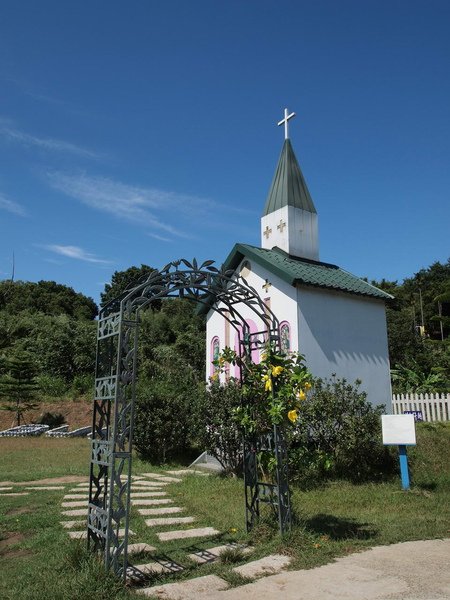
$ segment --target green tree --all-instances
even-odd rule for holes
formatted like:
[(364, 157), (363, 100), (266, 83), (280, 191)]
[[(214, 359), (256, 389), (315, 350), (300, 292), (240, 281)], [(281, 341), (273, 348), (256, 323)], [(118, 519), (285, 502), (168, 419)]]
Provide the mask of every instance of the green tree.
[(10, 314), (17, 315), (24, 311), (49, 315), (65, 315), (79, 319), (94, 319), (98, 313), (98, 308), (94, 301), (80, 293), (75, 292), (72, 288), (52, 281), (26, 282), (21, 281), (13, 282), (8, 280), (0, 282), (0, 309)]
[(7, 357), (2, 368), (3, 374), (0, 378), (0, 397), (7, 403), (2, 405), (2, 409), (15, 412), (17, 425), (21, 424), (22, 417), (25, 412), (37, 406), (37, 398), (38, 386), (36, 380), (36, 366), (31, 355), (25, 352), (19, 352), (14, 355)]
[[(142, 263), (140, 268), (133, 266), (123, 271), (115, 271), (112, 276), (111, 283), (107, 283), (104, 290), (101, 294), (101, 306), (103, 307), (109, 302), (117, 298), (126, 290), (132, 288), (140, 283), (144, 282), (151, 273), (155, 271), (155, 269)], [(160, 303), (153, 303), (152, 308), (155, 309)]]

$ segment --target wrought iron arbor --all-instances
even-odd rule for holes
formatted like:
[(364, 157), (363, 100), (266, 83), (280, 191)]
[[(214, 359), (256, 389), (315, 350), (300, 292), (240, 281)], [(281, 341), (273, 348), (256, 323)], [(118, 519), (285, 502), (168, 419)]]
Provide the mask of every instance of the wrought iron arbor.
[[(137, 367), (137, 347), (140, 312), (156, 300), (171, 296), (183, 297), (209, 306), (221, 314), (235, 330), (239, 337), (241, 355), (251, 360), (251, 351), (270, 343), (280, 350), (279, 322), (254, 289), (232, 271), (218, 270), (210, 260), (198, 265), (195, 259), (191, 262), (182, 259), (168, 264), (162, 270), (153, 272), (142, 282), (105, 306), (100, 312), (98, 326), (89, 495), (87, 531), (89, 547), (103, 554), (105, 566), (124, 579), (127, 573), (127, 552), (129, 523), (135, 388)], [(284, 534), (291, 526), (291, 517), (285, 444), (281, 429), (276, 428), (262, 439), (244, 439), (244, 473), (246, 520), (248, 531), (256, 524), (260, 511), (260, 502), (266, 502), (273, 506), (278, 517), (280, 532)], [(272, 485), (258, 480), (257, 455), (259, 451), (271, 451), (276, 459), (277, 482)], [(249, 307), (264, 324), (264, 331), (251, 333), (245, 320), (239, 311), (239, 305)]]

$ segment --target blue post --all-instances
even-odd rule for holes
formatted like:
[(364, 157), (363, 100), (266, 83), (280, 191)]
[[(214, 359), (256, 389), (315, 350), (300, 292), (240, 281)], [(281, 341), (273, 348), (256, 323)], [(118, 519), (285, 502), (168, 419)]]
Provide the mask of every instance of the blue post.
[(399, 450), (400, 470), (403, 490), (410, 490), (410, 483), (408, 465), (408, 460), (406, 446), (404, 445), (399, 445)]

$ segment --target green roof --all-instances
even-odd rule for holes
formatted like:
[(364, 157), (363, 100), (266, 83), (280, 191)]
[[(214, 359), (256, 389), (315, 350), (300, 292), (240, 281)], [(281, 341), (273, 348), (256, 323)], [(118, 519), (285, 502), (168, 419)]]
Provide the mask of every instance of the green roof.
[(335, 265), (292, 256), (278, 248), (266, 249), (237, 243), (223, 264), (226, 269), (236, 269), (242, 260), (246, 258), (266, 268), (271, 272), (277, 275), (283, 280), (292, 285), (299, 284), (341, 291), (354, 294), (387, 300), (394, 297)]
[(263, 216), (267, 215), (285, 206), (293, 206), (313, 213), (317, 213), (291, 144), (289, 139), (286, 139), (283, 146), (276, 170), (264, 209)]

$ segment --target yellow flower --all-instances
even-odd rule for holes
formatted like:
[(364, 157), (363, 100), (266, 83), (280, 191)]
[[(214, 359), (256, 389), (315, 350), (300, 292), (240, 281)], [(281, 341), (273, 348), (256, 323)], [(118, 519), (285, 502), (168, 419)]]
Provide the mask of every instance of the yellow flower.
[(306, 395), (304, 391), (302, 390), (300, 390), (297, 395), (299, 400), (302, 401), (306, 399)]
[(268, 377), (266, 381), (265, 382), (265, 391), (272, 391), (272, 380)]
[(237, 529), (235, 528), (230, 528), (229, 531), (231, 533), (236, 533), (237, 531)]
[(266, 353), (262, 353), (260, 357), (260, 359), (262, 362), (266, 361), (267, 357), (267, 354)]
[(307, 391), (311, 389), (311, 387), (312, 387), (310, 382), (306, 382), (304, 385), (304, 386)]
[(298, 410), (296, 409), (294, 409), (288, 412), (288, 419), (293, 423), (295, 423), (298, 418)]
[(276, 377), (281, 374), (284, 369), (284, 367), (280, 366), (274, 366), (276, 367), (272, 367), (272, 374), (275, 378)]

